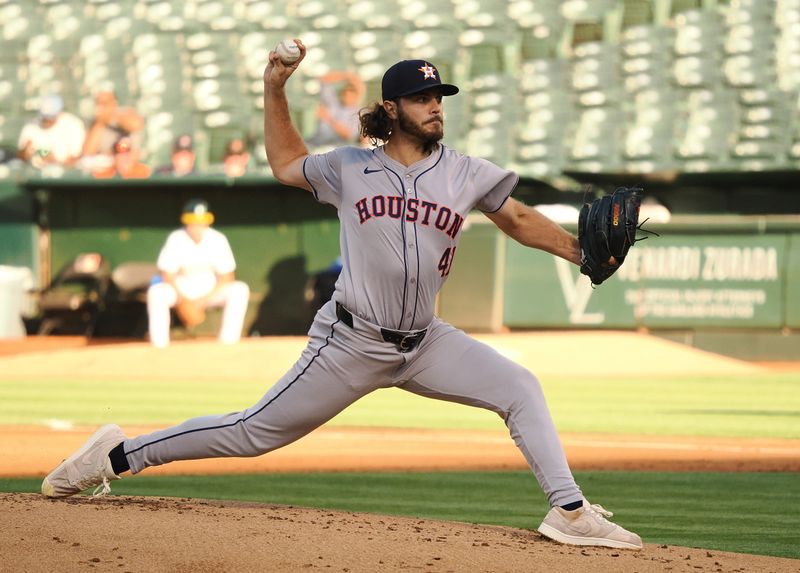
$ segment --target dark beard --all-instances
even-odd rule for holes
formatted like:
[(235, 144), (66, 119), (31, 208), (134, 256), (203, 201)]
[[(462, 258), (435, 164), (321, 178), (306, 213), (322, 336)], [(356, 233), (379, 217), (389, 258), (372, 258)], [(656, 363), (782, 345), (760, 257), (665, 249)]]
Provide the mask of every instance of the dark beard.
[(398, 114), (398, 127), (406, 133), (420, 140), (423, 150), (427, 153), (432, 152), (443, 137), (443, 124), (441, 129), (438, 133), (432, 134), (426, 133), (419, 124), (413, 123), (403, 111), (399, 104), (397, 108)]

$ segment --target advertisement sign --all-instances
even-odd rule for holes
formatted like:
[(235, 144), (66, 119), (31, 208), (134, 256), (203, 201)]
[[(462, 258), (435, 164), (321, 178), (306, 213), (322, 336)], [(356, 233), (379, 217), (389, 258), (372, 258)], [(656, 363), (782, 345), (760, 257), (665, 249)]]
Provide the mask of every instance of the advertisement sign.
[(571, 326), (680, 328), (685, 327), (778, 327), (782, 325), (785, 299), (788, 235), (731, 235), (721, 236), (673, 235), (639, 243), (630, 251), (624, 265), (611, 279), (594, 288), (575, 266), (553, 256), (535, 252), (515, 244), (508, 249), (504, 315), (508, 327), (567, 327)]

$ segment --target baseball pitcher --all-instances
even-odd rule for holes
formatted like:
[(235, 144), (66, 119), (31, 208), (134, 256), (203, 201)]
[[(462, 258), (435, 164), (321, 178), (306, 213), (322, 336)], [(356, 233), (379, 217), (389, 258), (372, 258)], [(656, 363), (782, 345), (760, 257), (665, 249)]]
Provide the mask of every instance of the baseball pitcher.
[[(376, 389), (394, 387), (426, 397), (488, 409), (500, 415), (552, 506), (539, 528), (543, 535), (563, 543), (641, 549), (641, 538), (606, 519), (612, 513), (587, 501), (573, 478), (537, 378), (527, 370), (434, 316), (434, 299), (456, 260), (465, 216), (476, 207), (512, 239), (582, 265), (580, 241), (541, 214), (509, 197), (519, 180), (516, 174), (482, 159), (466, 156), (439, 143), (444, 133), (443, 98), (458, 95), (458, 87), (443, 82), (431, 61), (405, 60), (390, 67), (382, 78), (382, 100), (360, 113), (362, 135), (374, 141), (374, 149), (342, 147), (321, 155), (311, 155), (290, 119), (284, 85), (305, 57), (305, 47), (297, 40), (301, 55), (293, 64), (286, 64), (272, 51), (264, 73), (264, 123), (266, 152), (274, 174), (281, 182), (310, 192), (316, 200), (336, 207), (341, 223), (340, 244), (343, 267), (332, 300), (320, 309), (310, 329), (308, 345), (295, 365), (252, 407), (237, 413), (193, 419), (168, 429), (128, 440), (114, 424), (100, 428), (85, 446), (46, 477), (41, 490), (49, 497), (66, 497), (92, 486), (107, 492), (109, 480), (170, 461), (225, 456), (256, 456), (291, 443), (324, 423), (351, 404)], [(600, 263), (613, 268), (613, 257)]]

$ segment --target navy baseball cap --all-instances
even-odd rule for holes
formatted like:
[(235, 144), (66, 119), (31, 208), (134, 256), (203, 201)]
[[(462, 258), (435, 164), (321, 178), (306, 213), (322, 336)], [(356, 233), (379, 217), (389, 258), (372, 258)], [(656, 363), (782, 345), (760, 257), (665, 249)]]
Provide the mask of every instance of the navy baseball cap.
[(403, 60), (390, 67), (385, 73), (382, 80), (382, 100), (390, 100), (420, 92), (433, 87), (441, 87), (443, 96), (450, 96), (459, 93), (459, 88), (454, 85), (442, 83), (437, 69), (431, 64), (424, 60)]

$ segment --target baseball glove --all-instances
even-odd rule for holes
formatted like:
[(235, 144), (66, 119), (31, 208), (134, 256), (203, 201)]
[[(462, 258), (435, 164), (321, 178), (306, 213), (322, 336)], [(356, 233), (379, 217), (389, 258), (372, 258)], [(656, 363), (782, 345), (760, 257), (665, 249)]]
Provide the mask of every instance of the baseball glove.
[[(599, 285), (615, 273), (622, 264), (631, 246), (637, 241), (636, 237), (642, 189), (637, 187), (619, 187), (613, 192), (584, 205), (580, 211), (578, 227), (578, 236), (581, 252), (580, 272), (589, 277), (593, 285)], [(616, 265), (610, 261), (612, 257), (616, 260)]]
[(205, 320), (205, 310), (201, 305), (194, 301), (186, 299), (181, 299), (176, 305), (175, 310), (178, 317), (185, 326), (190, 328), (198, 325)]

